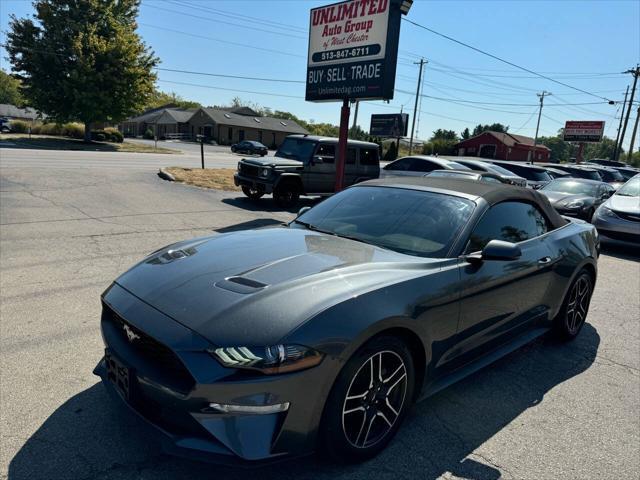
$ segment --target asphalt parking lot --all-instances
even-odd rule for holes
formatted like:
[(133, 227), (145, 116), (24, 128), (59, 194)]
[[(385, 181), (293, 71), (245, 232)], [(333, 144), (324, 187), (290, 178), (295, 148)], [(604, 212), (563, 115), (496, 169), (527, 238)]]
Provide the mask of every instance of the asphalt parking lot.
[[(640, 253), (619, 245), (605, 246), (587, 325), (574, 343), (563, 345), (545, 337), (416, 406), (396, 439), (382, 455), (362, 465), (335, 466), (312, 456), (255, 470), (236, 470), (164, 456), (150, 431), (121, 406), (114, 403), (91, 372), (103, 353), (99, 329), (99, 295), (120, 272), (151, 251), (177, 240), (224, 231), (273, 225), (293, 218), (293, 212), (278, 210), (269, 198), (257, 206), (235, 193), (202, 190), (157, 179), (158, 154), (135, 162), (128, 154), (96, 154), (81, 167), (69, 166), (67, 152), (25, 153), (2, 148), (0, 162), (0, 478), (5, 479), (287, 479), (431, 479), (435, 478), (506, 479), (637, 479), (640, 466)], [(125, 170), (110, 165), (119, 161), (129, 166)], [(176, 156), (165, 163), (175, 165)]]

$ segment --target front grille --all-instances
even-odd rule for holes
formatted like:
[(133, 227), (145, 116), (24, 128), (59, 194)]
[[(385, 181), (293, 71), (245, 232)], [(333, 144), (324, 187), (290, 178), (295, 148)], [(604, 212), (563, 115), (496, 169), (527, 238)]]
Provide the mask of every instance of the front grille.
[[(182, 393), (186, 393), (191, 390), (194, 384), (194, 379), (180, 360), (173, 351), (144, 332), (122, 318), (105, 303), (103, 314), (103, 322), (111, 328), (105, 329), (105, 340), (110, 348), (115, 349), (117, 355), (120, 350), (126, 350), (127, 357), (134, 357), (142, 361), (142, 365), (136, 368), (146, 368), (144, 373), (157, 382), (168, 386)], [(131, 336), (136, 337), (131, 340)]]
[(613, 212), (619, 217), (628, 221), (639, 222), (640, 222), (640, 214), (630, 214), (625, 212), (615, 211)]
[(248, 165), (244, 163), (240, 163), (240, 173), (243, 175), (253, 177), (257, 177), (259, 176), (260, 168), (256, 166), (250, 165)]

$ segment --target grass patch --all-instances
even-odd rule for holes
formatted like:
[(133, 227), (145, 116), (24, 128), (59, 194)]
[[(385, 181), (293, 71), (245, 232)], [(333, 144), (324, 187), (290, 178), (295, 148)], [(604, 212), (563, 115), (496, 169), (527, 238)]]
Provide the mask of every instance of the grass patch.
[(4, 146), (12, 148), (55, 150), (96, 151), (117, 152), (150, 153), (177, 154), (180, 151), (159, 147), (156, 149), (152, 146), (146, 144), (126, 142), (121, 143), (99, 142), (84, 143), (82, 140), (39, 135), (32, 135), (30, 139), (28, 134), (2, 134), (0, 137), (0, 147)]
[(236, 171), (235, 169), (195, 169), (176, 167), (170, 167), (165, 170), (173, 175), (177, 181), (183, 183), (200, 187), (207, 188), (230, 191), (240, 191), (239, 187), (235, 186), (233, 176)]

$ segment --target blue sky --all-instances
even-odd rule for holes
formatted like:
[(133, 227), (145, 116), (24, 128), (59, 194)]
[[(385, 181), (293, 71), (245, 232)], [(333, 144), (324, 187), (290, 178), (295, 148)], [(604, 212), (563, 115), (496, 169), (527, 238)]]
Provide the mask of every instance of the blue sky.
[[(523, 66), (603, 97), (621, 101), (632, 76), (619, 74), (640, 61), (640, 0), (620, 1), (523, 1), (515, 0), (493, 1), (436, 1), (416, 0), (409, 14), (410, 19)], [(505, 122), (514, 133), (532, 136), (535, 132), (537, 92), (547, 90), (554, 94), (545, 101), (540, 135), (552, 135), (568, 120), (606, 120), (606, 135), (616, 138), (620, 106), (598, 105), (569, 106), (561, 104), (597, 102), (601, 100), (518, 70), (404, 22), (401, 32), (396, 89), (415, 93), (418, 69), (413, 63), (422, 55), (430, 62), (424, 70), (424, 94), (449, 99), (528, 105), (466, 105), (422, 97), (419, 121), (419, 138), (428, 138), (436, 128), (460, 130), (481, 123)], [(160, 58), (162, 68), (305, 81), (309, 9), (331, 1), (303, 0), (143, 0), (139, 20), (139, 32)], [(160, 71), (158, 87), (208, 105), (227, 104), (234, 96), (274, 109), (290, 111), (308, 121), (339, 123), (339, 103), (305, 103), (303, 83), (282, 83), (219, 78)], [(397, 92), (389, 105), (379, 102), (361, 102), (358, 123), (367, 130), (371, 114), (399, 111), (400, 106), (413, 113), (414, 94)], [(32, 12), (31, 2), (22, 0), (0, 0), (0, 39), (4, 40), (10, 13), (23, 16)], [(2, 68), (8, 69), (4, 51)]]

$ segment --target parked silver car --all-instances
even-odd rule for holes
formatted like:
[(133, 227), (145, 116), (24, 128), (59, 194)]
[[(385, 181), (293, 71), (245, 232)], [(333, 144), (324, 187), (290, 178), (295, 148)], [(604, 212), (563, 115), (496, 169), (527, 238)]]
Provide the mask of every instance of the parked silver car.
[(470, 170), (469, 168), (457, 162), (434, 156), (418, 155), (414, 155), (400, 158), (388, 164), (380, 170), (380, 178), (392, 176), (423, 176), (427, 173), (437, 170)]
[(524, 178), (515, 174), (509, 170), (500, 166), (479, 160), (473, 157), (449, 157), (449, 159), (465, 166), (472, 170), (492, 173), (500, 176), (505, 183), (509, 183), (518, 186), (527, 187), (527, 180)]
[(640, 174), (629, 180), (621, 187), (604, 203), (596, 210), (592, 222), (601, 235), (615, 239), (640, 243)]

